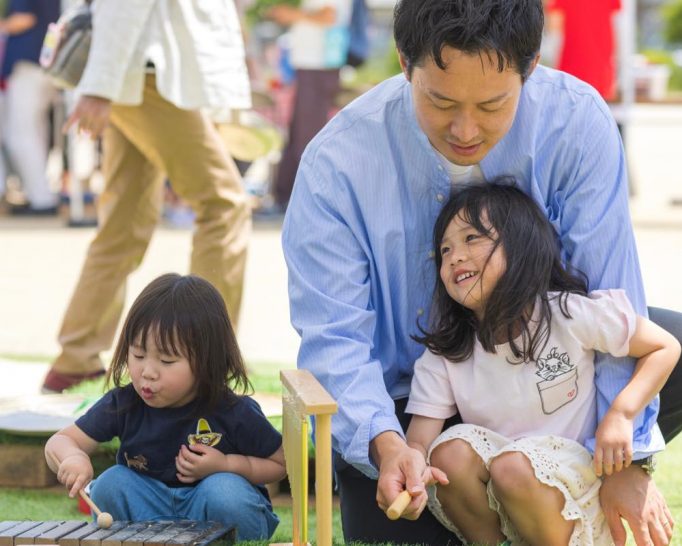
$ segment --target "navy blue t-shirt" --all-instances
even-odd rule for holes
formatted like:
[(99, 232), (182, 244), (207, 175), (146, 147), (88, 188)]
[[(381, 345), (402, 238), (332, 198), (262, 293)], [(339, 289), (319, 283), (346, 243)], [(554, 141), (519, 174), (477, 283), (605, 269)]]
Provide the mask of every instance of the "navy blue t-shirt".
[[(190, 486), (177, 480), (175, 462), (181, 446), (199, 442), (214, 447), (223, 453), (268, 458), (281, 446), (282, 440), (280, 433), (270, 424), (256, 401), (247, 396), (234, 397), (230, 400), (221, 401), (215, 412), (198, 417), (189, 418), (196, 406), (196, 401), (179, 408), (151, 408), (142, 401), (131, 385), (120, 388), (115, 388), (107, 393), (75, 423), (85, 434), (98, 442), (106, 442), (117, 436), (120, 440), (120, 448), (117, 454), (117, 463), (165, 483), (172, 487), (185, 487)], [(266, 497), (267, 493), (264, 487), (258, 487)]]
[(10, 0), (8, 5), (7, 16), (17, 13), (30, 13), (36, 16), (36, 24), (28, 30), (22, 33), (10, 36), (6, 42), (5, 56), (2, 67), (2, 79), (7, 78), (11, 73), (15, 63), (23, 60), (38, 64), (43, 41), (49, 24), (56, 21), (60, 14), (60, 0)]

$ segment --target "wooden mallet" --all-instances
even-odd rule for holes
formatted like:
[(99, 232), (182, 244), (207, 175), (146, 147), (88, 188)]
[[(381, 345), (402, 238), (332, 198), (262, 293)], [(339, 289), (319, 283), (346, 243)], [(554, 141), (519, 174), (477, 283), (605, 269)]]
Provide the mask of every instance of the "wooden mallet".
[(412, 497), (408, 491), (406, 489), (400, 493), (389, 507), (386, 512), (387, 517), (391, 520), (395, 520), (399, 519), (406, 508), (409, 504), (412, 499)]
[[(79, 489), (79, 496), (87, 503), (90, 508), (97, 516), (96, 521), (99, 528), (106, 529), (110, 528), (113, 523), (113, 517), (109, 513), (101, 511), (83, 489)], [(59, 467), (61, 464), (53, 453), (48, 452), (55, 464)]]

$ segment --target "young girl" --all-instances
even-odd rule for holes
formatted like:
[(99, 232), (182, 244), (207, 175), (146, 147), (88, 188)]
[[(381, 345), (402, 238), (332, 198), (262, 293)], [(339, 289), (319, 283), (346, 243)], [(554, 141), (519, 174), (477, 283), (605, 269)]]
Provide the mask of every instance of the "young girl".
[(108, 374), (115, 386), (82, 417), (50, 438), (45, 447), (47, 462), (73, 497), (93, 478), (93, 470), (89, 456), (100, 443), (119, 436), (120, 442), (116, 465), (106, 470), (92, 483), (91, 496), (100, 509), (110, 513), (115, 520), (189, 519), (218, 521), (229, 527), (236, 526), (239, 540), (263, 540), (271, 536), (279, 522), (263, 484), (283, 479), (285, 472), (281, 436), (270, 424), (253, 398), (236, 394), (251, 388), (223, 300), (212, 284), (198, 277), (166, 274), (151, 282), (136, 299), (124, 324)]
[[(464, 541), (480, 544), (497, 544), (507, 538), (511, 544), (564, 545), (600, 545), (613, 543), (599, 505), (599, 476), (628, 467), (632, 458), (633, 418), (656, 396), (679, 358), (680, 344), (670, 335), (646, 319), (635, 314), (622, 289), (587, 292), (585, 281), (562, 266), (556, 235), (546, 217), (529, 196), (501, 179), (493, 183), (473, 184), (457, 191), (442, 210), (433, 232), (439, 281), (436, 288), (433, 326), (419, 339), (429, 350), (416, 362), (407, 412), (414, 414), (407, 433), (408, 444), (424, 453), (429, 464), (444, 471), (450, 482), (430, 489), (428, 506), (437, 518)], [(594, 361), (594, 350), (639, 358), (633, 377), (616, 399), (597, 428)], [(444, 421), (458, 412), (463, 422), (442, 432)], [(596, 433), (595, 460), (581, 444)]]

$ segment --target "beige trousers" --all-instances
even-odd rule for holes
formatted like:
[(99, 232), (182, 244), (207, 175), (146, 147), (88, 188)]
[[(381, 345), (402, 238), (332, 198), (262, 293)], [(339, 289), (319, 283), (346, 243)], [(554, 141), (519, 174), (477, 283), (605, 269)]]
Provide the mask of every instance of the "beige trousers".
[(65, 314), (58, 339), (63, 349), (52, 367), (56, 371), (69, 374), (90, 373), (104, 367), (98, 353), (111, 347), (123, 308), (127, 276), (140, 265), (161, 215), (164, 175), (170, 180), (174, 191), (192, 207), (196, 216), (190, 269), (192, 273), (209, 280), (223, 296), (232, 322), (236, 328), (242, 294), (247, 247), (251, 229), (251, 214), (238, 171), (211, 122), (200, 111), (180, 109), (159, 96), (153, 74), (146, 79), (143, 105), (137, 106), (113, 106), (109, 125), (104, 134), (103, 169), (106, 183), (98, 202), (98, 231), (88, 250), (80, 278)]

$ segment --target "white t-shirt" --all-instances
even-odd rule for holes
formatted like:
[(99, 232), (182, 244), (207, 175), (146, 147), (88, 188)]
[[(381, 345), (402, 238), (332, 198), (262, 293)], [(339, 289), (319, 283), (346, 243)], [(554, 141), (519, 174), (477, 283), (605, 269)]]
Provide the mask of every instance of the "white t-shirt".
[(534, 362), (511, 364), (505, 359), (515, 362), (508, 343), (496, 346), (497, 354), (486, 353), (477, 340), (472, 356), (466, 361), (454, 363), (427, 350), (416, 362), (406, 412), (428, 417), (446, 419), (459, 412), (464, 423), (482, 426), (512, 439), (530, 436), (554, 434), (583, 443), (586, 438), (593, 436), (596, 428), (596, 390), (594, 380), (594, 351), (607, 352), (617, 356), (625, 356), (629, 350), (629, 342), (636, 324), (636, 315), (623, 290), (592, 291), (587, 298), (572, 294), (568, 296), (567, 307), (572, 318), (568, 319), (560, 312), (558, 298), (551, 298), (550, 305), (552, 310), (551, 333), (539, 359)]
[(306, 21), (297, 22), (291, 27), (289, 40), (291, 63), (294, 68), (301, 69), (328, 69), (339, 68), (345, 64), (349, 41), (349, 29), (352, 7), (352, 0), (302, 0), (301, 9), (307, 11), (317, 11), (328, 6), (334, 8), (336, 12), (336, 19), (334, 24), (330, 26), (321, 25)]

